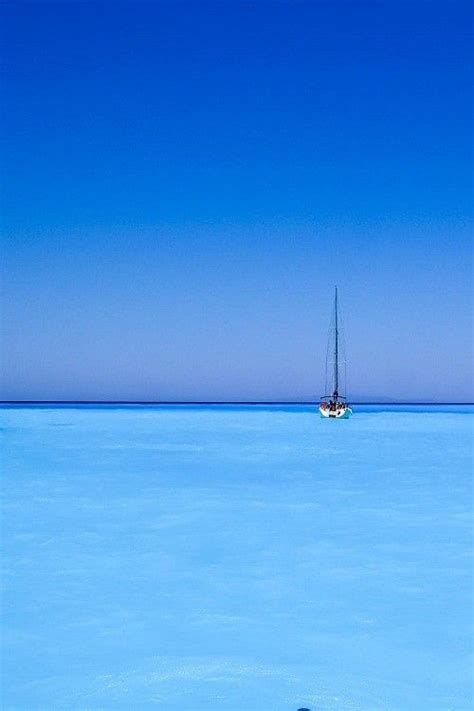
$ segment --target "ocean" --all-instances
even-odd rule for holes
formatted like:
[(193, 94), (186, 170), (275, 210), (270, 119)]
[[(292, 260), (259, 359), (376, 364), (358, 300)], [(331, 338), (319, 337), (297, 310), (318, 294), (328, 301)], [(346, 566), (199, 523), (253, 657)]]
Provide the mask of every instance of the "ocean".
[(464, 711), (472, 708), (472, 444), (474, 408), (466, 406), (355, 406), (351, 420), (322, 420), (312, 406), (6, 406), (2, 408), (3, 450), (3, 710), (125, 709), (135, 711), (155, 708), (167, 711), (395, 711)]

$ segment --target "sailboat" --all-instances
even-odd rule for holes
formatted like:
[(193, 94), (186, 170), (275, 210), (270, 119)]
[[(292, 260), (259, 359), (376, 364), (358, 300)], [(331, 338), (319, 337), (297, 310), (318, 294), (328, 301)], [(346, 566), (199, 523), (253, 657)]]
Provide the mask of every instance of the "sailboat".
[(348, 404), (345, 395), (345, 358), (340, 321), (338, 302), (338, 290), (335, 286), (334, 309), (329, 335), (326, 362), (326, 392), (331, 394), (322, 396), (319, 408), (321, 416), (327, 418), (336, 418), (340, 419), (350, 417), (352, 410)]

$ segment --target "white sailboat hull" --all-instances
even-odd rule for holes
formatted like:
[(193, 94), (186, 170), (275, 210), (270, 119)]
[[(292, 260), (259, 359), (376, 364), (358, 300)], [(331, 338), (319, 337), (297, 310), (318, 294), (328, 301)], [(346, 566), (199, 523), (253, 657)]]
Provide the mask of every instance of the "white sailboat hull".
[(320, 406), (319, 411), (322, 417), (328, 418), (339, 419), (346, 419), (350, 417), (352, 413), (352, 409), (349, 407), (335, 411), (330, 411), (326, 408), (321, 408)]

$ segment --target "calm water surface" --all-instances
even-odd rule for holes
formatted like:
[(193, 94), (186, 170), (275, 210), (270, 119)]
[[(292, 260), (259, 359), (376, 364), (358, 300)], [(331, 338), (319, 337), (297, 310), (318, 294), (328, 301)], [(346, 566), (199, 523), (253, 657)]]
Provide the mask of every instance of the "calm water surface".
[(254, 407), (7, 407), (3, 408), (3, 543), (5, 554), (3, 610), (3, 710), (112, 709), (186, 711), (294, 711), (301, 706), (316, 711), (460, 711), (472, 708), (471, 656), (472, 612), (472, 407), (357, 407), (351, 421), (323, 421), (310, 406)]

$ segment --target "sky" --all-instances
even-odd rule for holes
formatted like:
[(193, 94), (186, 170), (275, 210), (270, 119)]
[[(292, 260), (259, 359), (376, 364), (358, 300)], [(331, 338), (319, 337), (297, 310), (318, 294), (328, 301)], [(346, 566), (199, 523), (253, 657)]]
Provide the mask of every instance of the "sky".
[(309, 401), (323, 395), (326, 345), (334, 285), (338, 284), (347, 348), (347, 393), (353, 400), (474, 401), (472, 374), (472, 41), (470, 4), (462, 2), (265, 2), (15, 2), (2, 3), (2, 321), (2, 400)]

